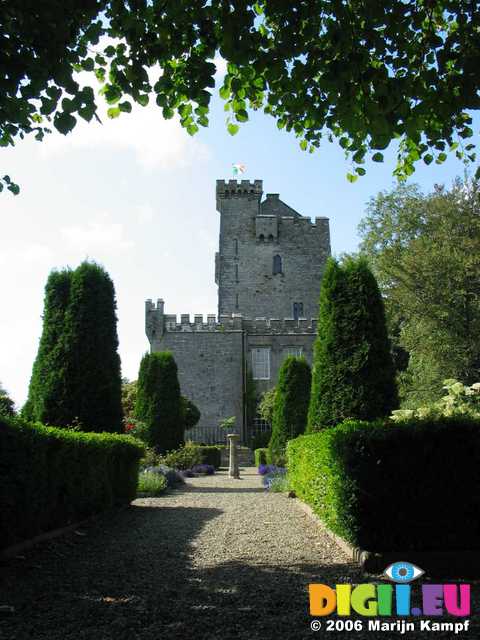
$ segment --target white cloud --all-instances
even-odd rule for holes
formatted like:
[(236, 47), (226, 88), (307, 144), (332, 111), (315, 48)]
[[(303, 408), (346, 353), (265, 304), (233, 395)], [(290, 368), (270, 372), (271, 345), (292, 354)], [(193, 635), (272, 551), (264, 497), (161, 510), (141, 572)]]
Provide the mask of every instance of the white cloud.
[[(0, 255), (0, 266), (6, 266), (14, 264), (16, 269), (20, 268), (25, 269), (31, 269), (32, 266), (48, 265), (52, 261), (53, 252), (51, 248), (45, 245), (39, 243), (31, 242), (18, 247), (12, 246), (8, 248), (2, 248)], [(15, 238), (11, 238), (12, 243), (15, 243)]]
[(134, 246), (132, 241), (126, 239), (124, 225), (120, 223), (106, 221), (90, 222), (84, 225), (78, 225), (62, 228), (60, 232), (62, 236), (67, 243), (69, 248), (75, 250), (84, 255), (94, 255), (100, 252), (107, 253), (116, 253), (126, 251), (130, 249)]
[(153, 102), (145, 107), (134, 105), (130, 114), (122, 113), (119, 118), (111, 119), (106, 114), (107, 108), (102, 98), (98, 97), (99, 114), (102, 124), (95, 120), (87, 123), (79, 119), (75, 128), (70, 134), (64, 136), (56, 132), (46, 137), (41, 146), (42, 156), (46, 159), (80, 150), (129, 152), (133, 151), (136, 162), (145, 169), (175, 169), (187, 167), (209, 159), (210, 153), (207, 145), (190, 136), (181, 126), (177, 117), (167, 120), (163, 118), (161, 109)]

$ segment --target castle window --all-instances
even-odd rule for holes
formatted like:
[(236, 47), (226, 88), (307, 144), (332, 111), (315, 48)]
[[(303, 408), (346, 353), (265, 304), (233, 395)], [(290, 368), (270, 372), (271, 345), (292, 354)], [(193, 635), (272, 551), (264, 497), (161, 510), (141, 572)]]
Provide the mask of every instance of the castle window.
[(235, 302), (235, 307), (237, 311), (239, 308), (239, 295), (237, 292)]
[(239, 277), (238, 264), (236, 264), (235, 267), (235, 279), (238, 284), (239, 281)]
[(272, 242), (273, 242), (274, 238), (273, 234), (271, 234), (268, 236), (268, 240)]
[(259, 236), (259, 240), (260, 242), (264, 242), (265, 238), (264, 234), (260, 234)]
[(253, 348), (251, 352), (252, 356), (252, 374), (254, 380), (270, 380), (270, 348)]
[(303, 353), (303, 351), (302, 347), (301, 347), (289, 346), (291, 347), (287, 347), (283, 350), (284, 356), (285, 357), (292, 356), (297, 357), (301, 357)]
[(280, 274), (282, 273), (282, 259), (280, 255), (275, 255), (273, 258), (273, 275)]
[(238, 239), (234, 239), (234, 248), (235, 256), (238, 256)]
[(296, 321), (297, 320), (302, 317), (304, 312), (303, 309), (303, 303), (299, 302), (294, 302), (293, 305), (293, 317)]

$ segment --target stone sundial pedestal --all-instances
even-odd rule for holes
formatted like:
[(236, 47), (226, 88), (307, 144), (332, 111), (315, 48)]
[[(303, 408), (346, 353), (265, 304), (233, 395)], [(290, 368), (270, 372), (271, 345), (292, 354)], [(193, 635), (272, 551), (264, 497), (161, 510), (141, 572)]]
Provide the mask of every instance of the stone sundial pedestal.
[(237, 479), (241, 478), (240, 477), (239, 471), (238, 456), (238, 452), (237, 445), (239, 438), (238, 434), (231, 433), (227, 435), (229, 442), (229, 477)]

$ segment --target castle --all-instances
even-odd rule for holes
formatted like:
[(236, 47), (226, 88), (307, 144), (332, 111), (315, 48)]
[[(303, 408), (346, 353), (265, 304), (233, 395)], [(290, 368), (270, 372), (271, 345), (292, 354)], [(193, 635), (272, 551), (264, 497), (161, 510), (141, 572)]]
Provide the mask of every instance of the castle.
[(263, 188), (261, 180), (239, 182), (218, 180), (216, 187), (216, 204), (220, 217), (219, 251), (215, 254), (215, 281), (218, 286), (218, 318), (213, 314), (204, 319), (202, 315), (181, 315), (179, 323), (176, 315), (165, 314), (164, 300), (159, 299), (155, 305), (151, 300), (146, 300), (146, 332), (152, 351), (171, 351), (177, 363), (182, 394), (192, 400), (201, 411), (201, 421), (187, 437), (206, 442), (213, 442), (225, 439), (217, 427), (223, 419), (235, 415), (237, 428), (243, 442), (247, 442), (252, 433), (246, 419), (247, 371), (251, 375), (258, 395), (275, 385), (282, 361), (288, 355), (303, 355), (311, 364), (313, 343), (316, 335), (316, 321), (320, 284), (326, 260), (330, 255), (329, 219), (318, 216), (313, 223), (283, 202), (277, 194), (270, 194), (262, 201)]

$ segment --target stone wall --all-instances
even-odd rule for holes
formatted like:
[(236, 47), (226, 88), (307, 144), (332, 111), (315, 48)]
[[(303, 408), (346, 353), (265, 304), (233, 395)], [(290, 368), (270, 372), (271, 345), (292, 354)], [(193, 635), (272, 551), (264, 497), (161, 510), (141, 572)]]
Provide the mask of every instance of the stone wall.
[(166, 331), (161, 338), (154, 340), (151, 344), (151, 351), (172, 351), (177, 365), (182, 394), (194, 402), (202, 412), (199, 427), (217, 427), (221, 420), (235, 415), (239, 434), (243, 424), (243, 331), (206, 331)]
[[(268, 194), (265, 201), (261, 203), (262, 181), (225, 182), (217, 181), (217, 207), (220, 213), (220, 230), (219, 253), (216, 259), (216, 281), (218, 285), (219, 314), (241, 313), (245, 317), (288, 318), (293, 316), (293, 306), (294, 302), (303, 304), (302, 317), (313, 318), (317, 317), (319, 290), (325, 263), (330, 254), (329, 222), (327, 218), (316, 218), (314, 224), (307, 218), (303, 217), (279, 199), (278, 194)], [(274, 256), (281, 256), (281, 272), (274, 275), (273, 268)]]

